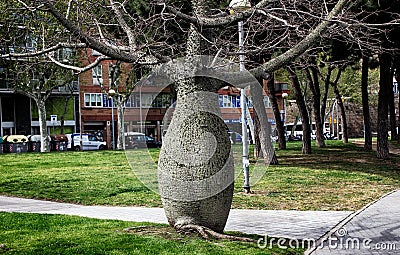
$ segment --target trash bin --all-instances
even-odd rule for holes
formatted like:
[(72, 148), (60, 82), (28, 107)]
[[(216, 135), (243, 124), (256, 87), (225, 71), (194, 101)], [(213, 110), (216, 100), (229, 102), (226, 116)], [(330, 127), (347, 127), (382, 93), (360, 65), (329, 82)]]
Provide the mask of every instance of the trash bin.
[(40, 152), (41, 150), (41, 136), (39, 135), (32, 135), (28, 136), (28, 151), (33, 152)]
[(13, 153), (27, 152), (28, 150), (28, 138), (24, 135), (9, 135), (11, 136), (7, 136), (3, 137), (3, 139), (6, 143), (5, 142), (6, 148), (6, 152)]
[(59, 135), (52, 135), (51, 138), (51, 150), (54, 151), (67, 151), (68, 141), (68, 139), (66, 135), (62, 134), (57, 134)]

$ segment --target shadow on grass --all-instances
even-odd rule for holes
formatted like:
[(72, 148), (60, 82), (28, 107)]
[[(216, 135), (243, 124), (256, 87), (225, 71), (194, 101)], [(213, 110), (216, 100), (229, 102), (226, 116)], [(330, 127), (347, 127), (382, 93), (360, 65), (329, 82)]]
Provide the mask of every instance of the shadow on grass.
[(350, 172), (354, 172), (371, 174), (375, 174), (391, 178), (396, 180), (400, 180), (400, 157), (396, 155), (392, 155), (390, 159), (386, 160), (381, 160), (376, 157), (376, 152), (372, 151), (366, 151), (362, 148), (351, 143), (347, 144), (344, 144), (340, 141), (329, 141), (326, 148), (319, 148), (313, 146), (312, 154), (308, 155), (302, 155), (301, 150), (302, 142), (290, 143), (287, 151), (283, 150), (277, 151), (280, 162), (280, 167), (289, 166), (297, 166), (314, 170), (318, 170), (322, 169), (327, 170), (336, 170)]

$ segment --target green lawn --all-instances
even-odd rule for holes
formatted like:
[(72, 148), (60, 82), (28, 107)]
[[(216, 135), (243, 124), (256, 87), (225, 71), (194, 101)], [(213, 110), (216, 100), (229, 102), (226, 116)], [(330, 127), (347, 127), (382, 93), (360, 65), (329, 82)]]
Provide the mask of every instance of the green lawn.
[[(112, 254), (116, 255), (125, 254), (224, 254), (302, 254), (303, 250), (289, 250), (274, 248), (259, 249), (256, 243), (248, 243), (214, 240), (208, 241), (201, 239), (197, 234), (182, 235), (165, 225), (117, 221), (113, 220), (100, 220), (81, 217), (69, 216), (10, 213), (0, 213), (0, 254), (10, 254), (23, 255), (38, 254), (42, 255), (49, 254), (74, 254)], [(124, 228), (144, 226), (148, 226), (132, 232), (125, 232)], [(247, 236), (258, 240), (257, 236)]]
[[(315, 154), (305, 156), (300, 153), (301, 143), (288, 143), (288, 150), (276, 152), (281, 164), (277, 166), (271, 166), (264, 170), (265, 174), (258, 183), (252, 189), (254, 193), (249, 195), (242, 193), (242, 177), (238, 177), (235, 184), (235, 191), (233, 203), (233, 208), (272, 209), (320, 210), (356, 210), (384, 194), (400, 187), (400, 157), (393, 157), (387, 161), (377, 160), (374, 152), (365, 152), (352, 144), (344, 145), (339, 141), (329, 141), (328, 147), (324, 149), (313, 148)], [(1, 164), (0, 175), (0, 194), (92, 205), (146, 206), (151, 207), (161, 206), (159, 195), (151, 191), (136, 178), (128, 163), (124, 152), (118, 151), (93, 151), (91, 152), (56, 152), (45, 154), (36, 153), (8, 154), (0, 155)], [(150, 167), (153, 171), (157, 163), (141, 164), (141, 160), (147, 152), (139, 150), (131, 153), (134, 157), (131, 162), (135, 169), (140, 169), (145, 172)], [(151, 149), (152, 161), (157, 162), (158, 149)], [(241, 165), (237, 164), (236, 168), (240, 172)]]

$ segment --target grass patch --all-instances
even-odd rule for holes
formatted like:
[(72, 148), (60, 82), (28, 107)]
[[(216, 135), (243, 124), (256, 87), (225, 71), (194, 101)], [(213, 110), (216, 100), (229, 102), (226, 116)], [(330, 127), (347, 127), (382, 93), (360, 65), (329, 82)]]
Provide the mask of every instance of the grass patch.
[[(117, 255), (122, 254), (302, 254), (305, 250), (289, 250), (279, 249), (275, 246), (271, 249), (259, 249), (255, 243), (246, 243), (217, 240), (205, 241), (195, 234), (189, 235), (182, 235), (165, 225), (155, 224), (146, 224), (145, 228), (138, 227), (144, 224), (139, 223), (109, 220), (102, 220), (71, 216), (10, 213), (0, 213), (0, 244), (4, 245), (0, 250), (0, 254), (16, 254), (20, 255), (27, 254), (113, 254)], [(137, 231), (127, 232), (122, 229), (137, 226)], [(257, 241), (258, 237), (253, 235), (253, 236)]]
[(281, 165), (275, 166), (269, 166), (264, 176), (259, 183), (252, 188), (254, 194), (247, 195), (240, 192), (242, 188), (239, 182), (235, 183), (234, 207), (241, 208), (286, 210), (356, 210), (377, 199), (384, 194), (400, 187), (400, 158), (395, 156), (385, 161), (377, 159), (375, 152), (367, 152), (350, 143), (345, 145), (340, 141), (327, 141), (327, 148), (319, 149), (313, 143), (313, 155), (301, 155), (301, 142), (294, 142), (288, 143), (288, 149), (276, 151)]
[[(341, 141), (327, 141), (327, 148), (320, 149), (313, 146), (313, 155), (301, 155), (301, 142), (294, 142), (288, 143), (288, 149), (276, 151), (281, 165), (275, 166), (269, 166), (261, 179), (252, 189), (255, 193), (248, 195), (242, 193), (242, 176), (238, 177), (235, 183), (235, 192), (233, 200), (233, 208), (263, 209), (315, 210), (357, 210), (386, 193), (400, 187), (400, 157), (392, 156), (390, 160), (383, 161), (376, 158), (375, 152), (367, 152), (351, 144), (343, 145)], [(124, 152), (118, 151), (89, 151), (91, 152), (35, 153), (11, 154), (0, 155), (1, 164), (0, 175), (0, 194), (90, 205), (104, 205), (160, 207), (161, 203), (159, 195), (146, 188), (136, 177), (128, 163)], [(156, 165), (159, 150), (153, 148), (150, 152)], [(134, 152), (139, 162), (145, 151), (138, 150)], [(241, 167), (240, 163), (235, 166), (239, 172)], [(145, 171), (149, 165), (140, 165)]]
[[(125, 205), (148, 206), (152, 207), (161, 206), (160, 199), (158, 195), (148, 189), (135, 177), (134, 172), (130, 169), (123, 151), (90, 151), (88, 152), (77, 152), (49, 153), (43, 154), (37, 153), (7, 154), (1, 155), (0, 188), (0, 193), (17, 196), (67, 202), (88, 205)], [(142, 150), (137, 153), (144, 153)], [(158, 153), (156, 150), (151, 153)]]

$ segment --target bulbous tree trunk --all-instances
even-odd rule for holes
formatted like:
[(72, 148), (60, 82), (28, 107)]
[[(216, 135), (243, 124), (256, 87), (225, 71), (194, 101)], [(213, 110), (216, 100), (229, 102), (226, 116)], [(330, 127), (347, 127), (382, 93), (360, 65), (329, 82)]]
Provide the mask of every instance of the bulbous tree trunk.
[(35, 99), (36, 104), (37, 104), (39, 119), (39, 126), (41, 138), (41, 152), (50, 152), (50, 144), (49, 138), (47, 133), (46, 114), (46, 108), (45, 101), (44, 101), (40, 99)]
[[(163, 145), (160, 153), (158, 166), (159, 188), (164, 209), (170, 225), (178, 229), (186, 225), (197, 225), (207, 227), (218, 232), (222, 232), (226, 223), (231, 205), (233, 192), (234, 171), (228, 129), (221, 116), (216, 91), (199, 91), (187, 89), (196, 86), (178, 86), (178, 95), (174, 114), (167, 132), (163, 139)], [(199, 86), (207, 80), (195, 82)]]
[[(191, 24), (188, 36), (184, 65), (180, 68), (169, 70), (169, 74), (175, 81), (177, 88), (177, 96), (176, 107), (169, 127), (163, 139), (163, 144), (160, 152), (158, 164), (158, 177), (159, 189), (165, 213), (170, 225), (178, 230), (193, 225), (205, 227), (218, 232), (223, 232), (230, 210), (233, 194), (234, 168), (228, 129), (222, 118), (218, 100), (217, 87), (213, 79), (195, 77), (202, 67), (196, 56), (200, 55), (205, 42), (199, 34), (195, 26)], [(210, 0), (194, 0), (192, 4), (194, 15), (202, 16), (206, 14), (210, 4)]]

